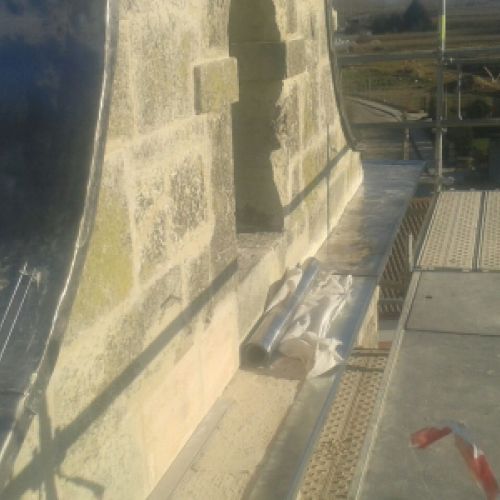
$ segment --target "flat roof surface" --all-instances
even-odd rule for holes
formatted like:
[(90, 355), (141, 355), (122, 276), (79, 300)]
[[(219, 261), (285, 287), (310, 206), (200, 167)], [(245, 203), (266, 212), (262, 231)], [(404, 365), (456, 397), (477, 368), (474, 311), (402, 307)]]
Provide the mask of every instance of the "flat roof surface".
[[(463, 424), (479, 448), (483, 450), (494, 473), (500, 475), (500, 272), (481, 272), (486, 264), (493, 270), (498, 271), (495, 248), (500, 248), (500, 231), (494, 223), (500, 211), (497, 192), (441, 193), (424, 244), (419, 263), (442, 269), (415, 272), (389, 362), (384, 387), (379, 397), (378, 409), (373, 417), (371, 430), (366, 440), (363, 461), (358, 468), (357, 478), (351, 489), (351, 498), (364, 499), (476, 499), (485, 498), (484, 493), (476, 484), (451, 436), (444, 437), (423, 451), (410, 447), (410, 435), (425, 427), (441, 427), (452, 421)], [(450, 269), (465, 267), (469, 272)]]
[(477, 335), (500, 335), (500, 273), (472, 273), (450, 272), (423, 272), (420, 278), (415, 298), (413, 302), (407, 324), (407, 330), (419, 330)]
[(464, 423), (485, 453), (493, 471), (500, 471), (500, 347), (500, 337), (483, 337), (426, 332), (410, 331), (404, 334), (378, 428), (369, 459), (366, 475), (356, 498), (365, 499), (484, 499), (484, 494), (475, 484), (451, 436), (446, 437), (424, 450), (410, 448), (410, 435), (424, 427), (438, 425), (447, 419)]

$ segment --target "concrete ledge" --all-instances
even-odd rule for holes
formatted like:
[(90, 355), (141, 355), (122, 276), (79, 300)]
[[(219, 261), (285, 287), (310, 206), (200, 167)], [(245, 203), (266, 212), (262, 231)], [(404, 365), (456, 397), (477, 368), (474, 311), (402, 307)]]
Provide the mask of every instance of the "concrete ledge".
[(306, 67), (306, 52), (304, 39), (299, 38), (281, 42), (248, 42), (232, 44), (231, 49), (232, 55), (238, 59), (240, 77), (241, 81), (278, 80), (284, 80), (292, 77), (305, 71)]
[(223, 59), (214, 60), (195, 66), (194, 70), (195, 98), (195, 109), (197, 114), (223, 111), (228, 105), (238, 101), (239, 96), (237, 60), (233, 58), (225, 58)]

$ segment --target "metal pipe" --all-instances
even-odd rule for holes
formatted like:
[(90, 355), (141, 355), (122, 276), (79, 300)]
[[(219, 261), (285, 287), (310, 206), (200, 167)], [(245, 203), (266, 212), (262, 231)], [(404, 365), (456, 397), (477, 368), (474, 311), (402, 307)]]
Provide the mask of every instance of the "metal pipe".
[(302, 301), (309, 290), (320, 268), (320, 262), (312, 257), (305, 265), (302, 277), (295, 290), (280, 304), (275, 307), (264, 316), (249, 340), (245, 345), (243, 349), (243, 356), (246, 361), (251, 364), (261, 365), (268, 363), (272, 355), (275, 351), (289, 324), (298, 306)]
[[(395, 61), (435, 60), (439, 53), (435, 50), (416, 50), (414, 51), (388, 52), (383, 52), (367, 54), (338, 54), (337, 59), (340, 67), (358, 66), (382, 62)], [(456, 49), (452, 48), (445, 51), (446, 60), (452, 60), (456, 62), (475, 61), (479, 60), (483, 61), (487, 60), (498, 61), (500, 58), (500, 46), (496, 45), (491, 47), (483, 48), (465, 47)]]
[[(406, 128), (415, 129), (434, 129), (437, 125), (437, 121), (425, 120), (405, 120), (407, 121), (389, 122), (354, 122), (352, 125), (354, 129), (359, 128), (371, 128), (375, 127), (383, 129), (402, 129)], [(500, 127), (500, 119), (496, 118), (489, 118), (485, 119), (465, 119), (459, 120), (455, 119), (449, 120), (442, 120), (442, 124), (443, 128), (491, 128)]]
[(459, 120), (462, 120), (462, 81), (463, 77), (462, 66), (460, 63), (457, 66), (458, 72), (457, 91), (458, 95), (457, 112), (457, 116)]
[(440, 43), (438, 52), (437, 71), (436, 111), (436, 129), (435, 152), (435, 161), (437, 173), (437, 178), (438, 186), (440, 186), (443, 175), (443, 136), (444, 104), (444, 73), (445, 61), (446, 39), (446, 0), (442, 0), (441, 9), (441, 13), (439, 23)]
[(410, 158), (410, 130), (408, 127), (404, 128), (403, 149), (403, 159), (405, 160), (409, 160)]
[(332, 0), (325, 0), (324, 9), (325, 7), (326, 25), (328, 43), (330, 66), (332, 80), (332, 84), (342, 129), (345, 137), (350, 148), (355, 150), (357, 146), (357, 140), (351, 128), (350, 122), (345, 109), (345, 103), (342, 84), (342, 70), (338, 62), (338, 52), (335, 46), (336, 30), (338, 26), (334, 26), (334, 9)]
[(408, 235), (408, 269), (409, 273), (412, 273), (414, 269), (414, 241), (413, 234), (410, 232)]

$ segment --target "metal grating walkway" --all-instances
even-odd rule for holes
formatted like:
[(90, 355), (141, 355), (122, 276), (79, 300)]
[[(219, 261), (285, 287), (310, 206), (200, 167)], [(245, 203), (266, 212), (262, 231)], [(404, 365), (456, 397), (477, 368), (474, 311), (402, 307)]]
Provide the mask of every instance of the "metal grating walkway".
[(389, 258), (380, 281), (379, 319), (396, 319), (400, 316), (403, 302), (411, 275), (408, 262), (408, 243), (410, 234), (415, 241), (422, 229), (432, 201), (430, 197), (424, 198), (415, 198), (411, 201), (400, 227)]
[(483, 223), (481, 233), (480, 248), (479, 246), (477, 268), (481, 271), (491, 271), (500, 270), (500, 192), (487, 192), (485, 194)]
[(346, 499), (351, 484), (381, 383), (389, 351), (379, 350), (364, 350), (360, 349), (353, 352), (349, 360), (349, 364), (342, 378), (340, 388), (309, 464), (301, 486), (299, 498), (303, 500), (334, 499)]
[(418, 262), (418, 267), (425, 270), (442, 269), (455, 269), (467, 271), (472, 271), (475, 264), (476, 243), (481, 209), (482, 192), (445, 192), (440, 195)]

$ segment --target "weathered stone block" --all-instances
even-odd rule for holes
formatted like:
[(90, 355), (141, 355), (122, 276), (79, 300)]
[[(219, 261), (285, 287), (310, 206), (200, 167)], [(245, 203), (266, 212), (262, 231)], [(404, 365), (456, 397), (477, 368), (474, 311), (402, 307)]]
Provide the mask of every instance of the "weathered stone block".
[(71, 316), (67, 339), (71, 338), (81, 328), (94, 322), (99, 316), (108, 312), (126, 298), (133, 285), (132, 245), (130, 233), (130, 221), (123, 183), (123, 159), (119, 154), (105, 160), (103, 182), (100, 193), (94, 229)]
[(333, 82), (332, 78), (331, 67), (329, 63), (328, 63), (321, 66), (320, 73), (320, 97), (321, 105), (324, 110), (325, 121), (329, 124), (333, 124), (335, 120), (336, 103), (335, 102), (335, 95), (333, 87)]
[(293, 244), (294, 240), (301, 235), (307, 235), (308, 231), (308, 217), (307, 210), (305, 204), (302, 204), (297, 206), (286, 218), (287, 247)]
[(197, 113), (205, 113), (222, 111), (231, 103), (238, 101), (239, 90), (238, 85), (238, 72), (237, 63), (234, 58), (224, 58), (199, 65), (194, 67), (195, 101), (195, 108)]
[(309, 74), (313, 75), (318, 69), (320, 62), (319, 48), (318, 43), (314, 40), (306, 40), (306, 67)]
[(236, 232), (235, 209), (235, 196), (231, 112), (227, 111), (212, 118), (210, 122), (210, 131), (212, 155), (212, 161), (211, 180), (213, 187), (212, 191), (215, 222), (210, 248), (211, 260), (211, 276), (214, 280), (236, 257)]
[(291, 85), (287, 85), (278, 104), (279, 112), (276, 122), (276, 130), (282, 147), (286, 150), (289, 159), (291, 159), (300, 152), (301, 143), (300, 142), (300, 112), (298, 92), (298, 87), (294, 81)]
[[(197, 257), (190, 260), (184, 267), (186, 286), (186, 294), (185, 298), (187, 311), (187, 317), (193, 322), (198, 316), (205, 323), (209, 323), (212, 311), (212, 294), (210, 288), (210, 255), (208, 249), (203, 249)], [(202, 293), (206, 298), (206, 303), (198, 307), (197, 301)], [(197, 306), (195, 309), (192, 307)]]
[[(145, 358), (141, 359), (141, 354), (148, 345), (157, 338), (182, 310), (182, 285), (180, 268), (176, 266), (163, 275), (145, 290), (137, 294), (134, 302), (121, 310), (114, 320), (100, 323), (87, 330), (70, 344), (66, 343), (61, 353), (53, 383), (59, 402), (54, 412), (60, 425), (69, 424), (75, 416), (91, 404), (96, 395), (108, 390), (127, 371), (139, 374), (146, 370), (151, 359)], [(185, 332), (179, 332), (168, 344), (164, 351), (169, 353), (169, 361), (164, 357), (163, 362), (173, 365), (178, 355), (177, 351), (187, 345)]]
[(292, 201), (294, 201), (300, 194), (302, 190), (302, 174), (299, 160), (292, 163), (290, 168), (292, 177), (291, 182), (292, 188), (291, 193)]
[(199, 349), (197, 345), (193, 345), (175, 365), (166, 369), (162, 365), (154, 375), (150, 389), (143, 392), (141, 404), (139, 408), (143, 438), (143, 445), (147, 458), (147, 468), (153, 484), (160, 479), (207, 411), (203, 390), (203, 381), (201, 373)]
[[(321, 171), (324, 166), (321, 162), (319, 155), (318, 149), (314, 148), (307, 151), (304, 156), (302, 163), (302, 169), (303, 173), (302, 175), (304, 183), (302, 189), (306, 191), (311, 191), (318, 182), (318, 177)], [(305, 199), (308, 204), (314, 201), (314, 200)]]
[(214, 185), (216, 193), (223, 191), (234, 193), (234, 187), (233, 147), (232, 136), (232, 119), (231, 112), (228, 108), (225, 112), (211, 117), (209, 122), (210, 132), (210, 142), (212, 162), (211, 179)]
[(141, 240), (140, 271), (141, 279), (146, 280), (150, 278), (156, 267), (172, 256), (171, 241), (171, 237), (170, 233), (172, 224), (170, 214), (164, 210), (159, 210), (154, 215), (151, 221), (147, 224), (142, 233)]
[(172, 120), (187, 116), (192, 113), (193, 107), (192, 61), (194, 57), (194, 43), (196, 36), (182, 18), (174, 16), (167, 17), (150, 14), (132, 16), (130, 23), (131, 61), (132, 73), (131, 78), (137, 105), (137, 122), (139, 131), (144, 132), (159, 128)]
[(328, 233), (328, 228), (329, 224), (328, 217), (328, 188), (326, 179), (322, 179), (315, 188), (313, 192), (316, 200), (316, 203), (308, 205), (309, 215), (309, 241), (312, 251), (317, 248), (326, 240)]
[[(228, 230), (228, 227), (234, 228), (235, 222), (234, 212), (227, 216), (227, 224), (225, 224), (225, 220), (220, 218), (216, 219), (214, 230), (210, 245), (210, 251), (211, 261), (210, 272), (212, 279), (216, 279), (236, 258), (236, 230)], [(234, 205), (234, 202), (230, 204)]]
[(119, 24), (119, 36), (117, 60), (112, 89), (112, 95), (109, 122), (107, 134), (108, 141), (117, 139), (130, 137), (134, 132), (134, 121), (132, 99), (129, 81), (130, 77), (129, 50), (129, 35), (127, 22), (124, 21)]
[(287, 16), (288, 24), (287, 29), (288, 33), (292, 34), (296, 32), (298, 27), (297, 11), (296, 0), (288, 0), (287, 5)]
[(59, 453), (64, 449), (64, 461), (58, 466), (65, 472), (58, 475), (57, 492), (60, 498), (84, 499), (99, 496), (106, 496), (123, 499), (146, 498), (148, 491), (146, 479), (143, 471), (146, 454), (141, 442), (141, 436), (137, 422), (124, 400), (112, 405), (104, 415), (94, 423), (91, 430), (80, 435), (77, 441), (66, 443), (62, 440), (57, 438), (59, 432), (55, 431), (55, 442), (60, 444)]
[(328, 34), (326, 23), (322, 15), (318, 23), (318, 29), (319, 33), (318, 36), (318, 40), (320, 56), (322, 60), (324, 59), (329, 60), (329, 57), (328, 50), (329, 52)]
[(235, 333), (237, 329), (236, 320), (236, 309), (234, 299), (218, 305), (211, 323), (205, 331), (196, 335), (196, 342), (175, 365), (167, 370), (162, 366), (153, 374), (150, 386), (142, 392), (143, 399), (139, 408), (141, 416), (144, 448), (148, 456), (148, 471), (152, 480), (152, 486), (159, 480), (191, 434), (227, 384), (237, 368), (238, 352)]
[(318, 95), (319, 95), (317, 83), (313, 74), (307, 73), (307, 77), (302, 86), (302, 106), (301, 113), (302, 135), (302, 146), (304, 150), (307, 146), (315, 137), (318, 131), (318, 122), (319, 118), (318, 111), (319, 102)]
[[(165, 265), (170, 258), (175, 258), (178, 254), (178, 246), (187, 243), (181, 240), (189, 232), (197, 228), (197, 233), (208, 232), (208, 217), (209, 211), (208, 184), (210, 151), (206, 123), (203, 118), (197, 117), (182, 123), (182, 127), (170, 127), (164, 131), (150, 135), (133, 148), (132, 157), (134, 168), (130, 175), (131, 192), (135, 199), (134, 213), (135, 231), (137, 235), (140, 278), (144, 280), (149, 279), (159, 265)], [(209, 237), (208, 233), (205, 239), (208, 245)]]
[[(175, 257), (175, 253), (187, 233), (201, 228), (208, 219), (208, 205), (206, 175), (208, 167), (205, 163), (203, 148), (197, 151), (195, 146), (194, 151), (185, 150), (175, 157), (164, 175), (165, 188), (166, 196), (158, 199), (156, 203), (148, 210), (147, 215), (138, 221), (137, 230), (140, 236), (141, 250), (140, 273), (142, 279), (147, 280), (154, 272), (156, 267), (166, 263), (168, 259)], [(179, 139), (176, 148), (184, 143)]]
[(228, 41), (228, 29), (230, 0), (212, 0), (207, 3), (208, 42), (209, 48), (216, 48), (227, 49)]
[(178, 170), (170, 176), (170, 191), (172, 198), (172, 205), (173, 209), (172, 216), (173, 228), (179, 238), (183, 237), (187, 231), (194, 229), (206, 219), (208, 212), (204, 171), (204, 162), (202, 156), (198, 155), (190, 161), (186, 160)]
[(202, 117), (194, 117), (190, 120), (183, 121), (181, 128), (174, 125), (162, 131), (147, 136), (133, 146), (131, 153), (132, 175), (130, 176), (131, 190), (135, 197), (134, 218), (142, 237), (142, 231), (150, 218), (157, 212), (159, 208), (166, 209), (169, 205), (170, 195), (168, 191), (168, 183), (169, 175), (177, 169), (182, 168), (185, 163), (194, 163), (194, 158), (199, 155), (206, 155), (207, 137), (205, 125)]
[(205, 403), (207, 410), (220, 395), (235, 373), (239, 365), (238, 309), (236, 293), (225, 296), (215, 307), (212, 320), (204, 332), (200, 344), (200, 361)]

